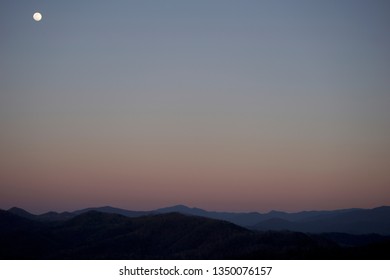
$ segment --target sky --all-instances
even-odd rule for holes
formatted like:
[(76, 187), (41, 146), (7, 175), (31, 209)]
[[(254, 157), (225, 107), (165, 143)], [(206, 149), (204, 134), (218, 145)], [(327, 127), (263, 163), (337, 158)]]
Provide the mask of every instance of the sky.
[[(349, 208), (353, 207), (370, 208), (390, 204), (390, 1), (331, 0), (327, 1), (297, 0), (190, 1), (174, 0), (103, 1), (1, 0), (0, 8), (0, 208), (21, 207), (33, 212), (74, 210), (87, 207), (108, 205), (135, 210), (147, 210), (177, 204), (222, 211), (293, 211)], [(42, 13), (43, 19), (36, 23), (32, 17), (37, 10)]]

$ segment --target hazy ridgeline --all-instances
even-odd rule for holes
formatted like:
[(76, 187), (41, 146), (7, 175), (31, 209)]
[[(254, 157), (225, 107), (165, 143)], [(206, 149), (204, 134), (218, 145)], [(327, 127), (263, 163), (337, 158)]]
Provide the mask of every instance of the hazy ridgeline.
[[(18, 208), (0, 212), (0, 259), (7, 259), (390, 259), (390, 234), (377, 234), (375, 227), (366, 228), (368, 220), (376, 216), (372, 223), (381, 226), (382, 233), (389, 229), (389, 207), (383, 207), (370, 210), (354, 209), (337, 211), (315, 212), (304, 212), (293, 214), (278, 212), (271, 212), (267, 214), (249, 213), (228, 213), (208, 212), (204, 210), (182, 206), (178, 206), (147, 212), (131, 211), (109, 207), (82, 210), (69, 213), (59, 213), (51, 212), (40, 215), (34, 215)], [(299, 232), (287, 230), (272, 230), (268, 229), (256, 230), (259, 226), (283, 227), (284, 222), (280, 223), (281, 218), (272, 218), (279, 215), (290, 216), (291, 220), (306, 221), (313, 220), (320, 230), (329, 226), (329, 222), (325, 217), (330, 216), (336, 228), (342, 220), (347, 225), (349, 220), (353, 230), (368, 233), (359, 235), (342, 232), (310, 233), (306, 231)], [(229, 222), (208, 217), (205, 215), (220, 215), (228, 219), (239, 215), (251, 217), (257, 215), (265, 220), (252, 227), (243, 227)], [(289, 222), (297, 227), (311, 227), (310, 223)], [(321, 215), (324, 224), (321, 228)], [(359, 222), (362, 229), (358, 229)]]

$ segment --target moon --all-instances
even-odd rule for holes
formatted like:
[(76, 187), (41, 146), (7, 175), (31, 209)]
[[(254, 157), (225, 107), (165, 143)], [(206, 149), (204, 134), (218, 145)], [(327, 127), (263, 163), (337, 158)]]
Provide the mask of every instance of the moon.
[(41, 21), (42, 19), (42, 14), (38, 12), (35, 12), (33, 15), (33, 19), (37, 22)]

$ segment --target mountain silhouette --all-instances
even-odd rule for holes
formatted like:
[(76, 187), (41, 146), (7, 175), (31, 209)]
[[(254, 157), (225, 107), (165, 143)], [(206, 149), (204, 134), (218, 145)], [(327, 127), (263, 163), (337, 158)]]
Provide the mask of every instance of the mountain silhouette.
[(11, 213), (28, 219), (40, 221), (64, 221), (90, 211), (96, 211), (104, 213), (119, 214), (128, 217), (139, 217), (159, 214), (174, 213), (179, 213), (191, 216), (196, 216), (209, 218), (219, 220), (227, 221), (243, 227), (262, 231), (267, 230), (285, 230), (312, 233), (335, 232), (354, 234), (373, 234), (390, 235), (390, 207), (386, 206), (370, 209), (346, 209), (330, 211), (306, 211), (294, 213), (289, 213), (277, 211), (273, 211), (263, 214), (255, 212), (244, 213), (222, 212), (207, 211), (199, 208), (191, 208), (184, 205), (178, 205), (149, 211), (134, 211), (106, 206), (104, 207), (88, 208), (71, 212), (65, 212), (61, 213), (51, 212), (39, 215), (34, 215), (22, 209), (14, 207), (7, 211)]
[(134, 211), (117, 208), (112, 207), (108, 206), (103, 206), (105, 207), (98, 207), (88, 208), (72, 212), (73, 217), (74, 216), (78, 216), (77, 215), (92, 211), (96, 211), (104, 213), (118, 214), (129, 217), (138, 217), (153, 214), (153, 211)]
[(21, 217), (28, 219), (37, 219), (37, 215), (32, 214), (25, 210), (21, 208), (15, 207), (13, 207), (9, 209), (8, 212), (18, 216)]
[(215, 219), (228, 221), (236, 224), (242, 226), (248, 226), (253, 225), (258, 222), (262, 220), (262, 214), (254, 212), (248, 213), (221, 212), (212, 211), (208, 211), (198, 208), (190, 208), (184, 205), (177, 205), (172, 207), (162, 208), (154, 211), (160, 213), (165, 213), (176, 212), (184, 214), (198, 216), (211, 218)]
[(214, 212), (207, 211), (197, 208), (190, 208), (183, 205), (154, 210), (157, 212), (163, 213), (176, 212), (190, 215), (199, 216), (228, 221), (248, 228), (260, 230), (286, 230), (312, 233), (331, 232), (338, 232), (354, 234), (367, 234), (374, 233), (386, 235), (390, 235), (390, 207), (386, 206), (370, 209), (359, 209), (355, 208), (330, 211), (306, 211), (295, 213), (289, 213), (277, 211), (272, 211), (268, 213), (262, 214), (254, 212), (246, 213)]
[(260, 222), (252, 227), (252, 228), (260, 230), (286, 230), (315, 233), (328, 232), (335, 232), (355, 234), (366, 234), (375, 233), (385, 235), (390, 235), (390, 207), (380, 207), (372, 209), (357, 209), (345, 211), (340, 211), (321, 213), (292, 221), (285, 219), (270, 219)]
[(299, 232), (281, 231), (254, 231), (225, 221), (196, 216), (177, 213), (156, 214), (137, 217), (127, 217), (123, 215), (93, 211), (86, 212), (69, 219), (54, 222), (23, 218), (8, 211), (0, 211), (0, 259), (386, 259), (390, 258), (390, 238), (378, 235), (362, 236), (357, 236), (345, 234), (308, 234)]

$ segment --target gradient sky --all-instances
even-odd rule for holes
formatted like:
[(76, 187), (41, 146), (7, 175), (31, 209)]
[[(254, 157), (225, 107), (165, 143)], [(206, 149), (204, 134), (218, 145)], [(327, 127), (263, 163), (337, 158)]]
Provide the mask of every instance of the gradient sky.
[[(213, 1), (83, 0), (53, 1), (1, 0), (0, 9), (0, 209), (18, 206), (34, 212), (73, 210), (86, 207), (108, 205), (130, 209), (151, 209), (180, 203), (212, 210), (253, 211), (283, 210), (288, 211), (358, 207), (367, 208), (390, 204), (390, 2), (369, 0), (285, 1)], [(42, 12), (43, 20), (35, 23), (32, 16), (35, 11)]]

